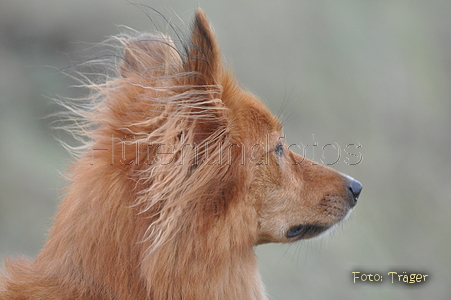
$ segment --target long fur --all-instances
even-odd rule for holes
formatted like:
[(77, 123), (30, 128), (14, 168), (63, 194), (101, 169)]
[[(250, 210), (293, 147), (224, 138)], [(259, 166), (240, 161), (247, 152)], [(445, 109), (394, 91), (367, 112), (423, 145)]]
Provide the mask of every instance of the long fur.
[[(117, 38), (123, 53), (114, 75), (107, 76), (104, 82), (89, 82), (90, 95), (80, 105), (67, 105), (72, 123), (68, 128), (85, 142), (76, 161), (67, 172), (70, 180), (65, 199), (60, 205), (47, 242), (34, 261), (23, 259), (5, 261), (8, 274), (0, 278), (0, 299), (94, 299), (113, 300), (238, 299), (255, 300), (266, 299), (258, 272), (253, 246), (268, 242), (287, 242), (316, 235), (343, 219), (353, 205), (350, 201), (349, 180), (337, 172), (312, 163), (299, 167), (300, 157), (290, 151), (277, 146), (282, 135), (280, 123), (255, 97), (241, 89), (231, 74), (222, 64), (219, 48), (204, 13), (198, 9), (190, 39), (185, 51), (179, 50), (168, 36), (161, 34), (149, 34)], [(306, 224), (306, 231), (293, 238), (287, 232), (296, 224)], [(266, 141), (267, 147), (254, 147)]]

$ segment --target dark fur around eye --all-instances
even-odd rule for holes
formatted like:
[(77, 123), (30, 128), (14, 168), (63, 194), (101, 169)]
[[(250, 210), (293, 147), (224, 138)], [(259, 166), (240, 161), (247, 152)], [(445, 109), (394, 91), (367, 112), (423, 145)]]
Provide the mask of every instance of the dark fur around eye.
[(276, 145), (275, 152), (277, 156), (281, 157), (283, 155), (284, 151), (284, 145), (280, 143)]

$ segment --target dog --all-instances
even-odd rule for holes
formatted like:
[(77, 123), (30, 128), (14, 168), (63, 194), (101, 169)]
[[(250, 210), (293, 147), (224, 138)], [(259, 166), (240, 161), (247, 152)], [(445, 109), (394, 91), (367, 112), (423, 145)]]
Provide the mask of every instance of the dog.
[(219, 47), (203, 10), (197, 9), (190, 38), (180, 50), (168, 36), (161, 34), (145, 34), (118, 38), (123, 53), (113, 76), (101, 83), (90, 82), (89, 105), (72, 106), (73, 120), (78, 126), (77, 130), (90, 138), (86, 149), (68, 170), (69, 183), (64, 199), (60, 205), (46, 243), (34, 262), (26, 259), (5, 260), (6, 271), (0, 278), (0, 299), (23, 299), (181, 300), (222, 300), (257, 300), (266, 299), (253, 247), (266, 243), (288, 243), (317, 236), (329, 230), (348, 216), (355, 205), (362, 189), (358, 181), (292, 152), (284, 142), (281, 123), (256, 97), (242, 89), (229, 70), (222, 64)]

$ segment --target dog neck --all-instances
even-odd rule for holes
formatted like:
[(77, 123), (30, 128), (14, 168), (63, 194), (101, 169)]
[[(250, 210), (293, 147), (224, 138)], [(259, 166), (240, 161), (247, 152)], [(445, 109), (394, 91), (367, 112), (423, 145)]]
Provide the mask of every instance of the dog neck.
[[(236, 201), (222, 217), (214, 217), (207, 222), (197, 219), (199, 215), (187, 215), (175, 218), (178, 222), (164, 243), (156, 243), (152, 240), (143, 240), (150, 218), (144, 214), (137, 218), (139, 209), (132, 206), (135, 195), (130, 193), (136, 183), (131, 180), (125, 180), (123, 174), (114, 169), (101, 170), (109, 166), (94, 166), (91, 174), (103, 174), (106, 183), (116, 182), (114, 186), (102, 186), (101, 182), (92, 185), (95, 180), (94, 175), (73, 173), (74, 179), (69, 188), (69, 192), (58, 213), (47, 243), (36, 260), (35, 267), (47, 268), (45, 281), (52, 277), (57, 285), (62, 287), (60, 294), (63, 298), (67, 295), (77, 294), (84, 299), (146, 299), (180, 299), (182, 294), (184, 299), (248, 299), (261, 300), (265, 298), (254, 251), (255, 235), (249, 233), (250, 222), (255, 216), (243, 213), (247, 201)], [(78, 290), (71, 290), (75, 285)], [(88, 158), (80, 163), (88, 162)]]

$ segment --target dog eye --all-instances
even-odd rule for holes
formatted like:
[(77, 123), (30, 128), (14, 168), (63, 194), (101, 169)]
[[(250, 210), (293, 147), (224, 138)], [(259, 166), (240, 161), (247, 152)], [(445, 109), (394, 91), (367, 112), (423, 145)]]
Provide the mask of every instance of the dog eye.
[(284, 151), (283, 144), (280, 143), (276, 145), (275, 152), (277, 156), (281, 157), (283, 155)]

